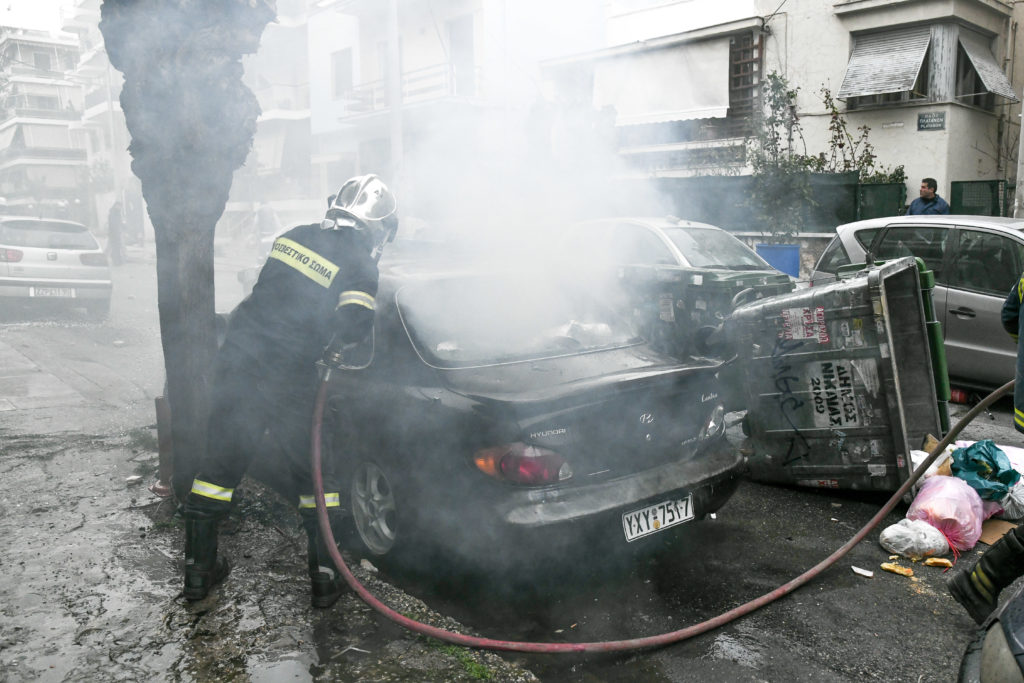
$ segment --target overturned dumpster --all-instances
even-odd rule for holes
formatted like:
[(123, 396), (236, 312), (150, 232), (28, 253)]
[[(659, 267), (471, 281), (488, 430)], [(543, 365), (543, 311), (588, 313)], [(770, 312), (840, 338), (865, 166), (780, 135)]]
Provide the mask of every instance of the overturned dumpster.
[(760, 480), (816, 487), (890, 491), (897, 489), (913, 470), (908, 451), (919, 448), (927, 434), (941, 435), (945, 405), (938, 402), (935, 379), (944, 375), (940, 343), (937, 350), (939, 373), (934, 372), (925, 310), (930, 311), (930, 290), (921, 291), (931, 273), (920, 274), (916, 259), (906, 258), (874, 266), (826, 286), (804, 289), (737, 307), (726, 325), (738, 355), (736, 362), (746, 378), (741, 389), (748, 409), (744, 424), (750, 452), (750, 476)]

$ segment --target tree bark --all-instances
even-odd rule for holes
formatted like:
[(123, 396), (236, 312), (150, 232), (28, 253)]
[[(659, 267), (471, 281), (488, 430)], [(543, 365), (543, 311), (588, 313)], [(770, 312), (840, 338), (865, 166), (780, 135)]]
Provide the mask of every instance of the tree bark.
[(214, 230), (227, 202), (233, 171), (243, 164), (251, 146), (260, 110), (254, 94), (242, 83), (241, 56), (256, 51), (262, 31), (274, 15), (274, 4), (265, 0), (103, 0), (100, 27), (111, 63), (125, 75), (120, 100), (131, 139), (132, 170), (141, 182), (156, 240), (159, 316), (171, 418), (174, 459), (173, 487), (179, 500), (183, 499), (205, 454), (210, 376), (216, 350), (213, 265)]

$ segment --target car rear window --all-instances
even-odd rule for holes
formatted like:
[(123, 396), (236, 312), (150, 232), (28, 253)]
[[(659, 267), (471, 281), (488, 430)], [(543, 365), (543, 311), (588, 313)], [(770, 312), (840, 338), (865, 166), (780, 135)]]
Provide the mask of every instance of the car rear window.
[(24, 221), (5, 221), (0, 224), (0, 244), (16, 247), (30, 247), (52, 249), (99, 249), (97, 242), (84, 226), (71, 223), (26, 220)]
[(720, 229), (708, 228), (679, 228), (665, 228), (665, 233), (682, 253), (688, 264), (693, 267), (734, 269), (735, 270), (774, 270), (771, 266), (740, 240)]
[(834, 238), (821, 257), (815, 270), (835, 275), (840, 267), (851, 264), (851, 260), (847, 252), (840, 239)]
[(407, 286), (398, 291), (397, 301), (402, 320), (415, 347), (428, 363), (441, 367), (479, 366), (576, 354), (640, 343), (631, 326), (590, 292), (534, 277), (501, 278), (472, 276), (452, 278)]

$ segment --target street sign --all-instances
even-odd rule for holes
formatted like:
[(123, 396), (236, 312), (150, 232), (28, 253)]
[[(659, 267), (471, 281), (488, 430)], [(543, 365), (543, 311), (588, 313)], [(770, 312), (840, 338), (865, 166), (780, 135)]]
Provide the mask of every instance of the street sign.
[(925, 112), (918, 114), (917, 127), (917, 131), (930, 131), (945, 130), (946, 118), (945, 112)]

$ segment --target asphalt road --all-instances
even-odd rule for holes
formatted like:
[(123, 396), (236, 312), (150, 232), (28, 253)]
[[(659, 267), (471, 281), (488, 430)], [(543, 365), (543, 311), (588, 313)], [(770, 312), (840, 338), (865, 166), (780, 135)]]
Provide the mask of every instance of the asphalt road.
[[(241, 538), (226, 541), (244, 561), (218, 604), (201, 613), (166, 607), (179, 580), (175, 572), (176, 537), (159, 537), (160, 525), (143, 518), (139, 530), (158, 550), (142, 557), (123, 549), (77, 547), (72, 531), (86, 529), (93, 544), (101, 544), (106, 524), (124, 525), (126, 517), (103, 502), (122, 497), (121, 511), (153, 502), (143, 487), (126, 488), (125, 478), (136, 472), (152, 473), (152, 401), (163, 381), (155, 301), (155, 272), (143, 253), (118, 270), (111, 320), (98, 326), (73, 313), (62, 317), (15, 316), (0, 324), (0, 475), (6, 483), (0, 502), (0, 532), (25, 544), (0, 553), (0, 680), (86, 680), (113, 662), (126, 663), (111, 680), (139, 675), (185, 681), (238, 676), (243, 680), (417, 680), (416, 675), (360, 669), (353, 658), (369, 646), (341, 655), (327, 645), (342, 643), (367, 613), (353, 598), (328, 615), (272, 608), (301, 594), (301, 551), (294, 552), (297, 535), (279, 539), (262, 556)], [(654, 554), (567, 558), (566, 569), (546, 582), (556, 587), (511, 596), (483, 577), (453, 579), (446, 569), (428, 566), (390, 573), (389, 580), (483, 635), (497, 638), (567, 641), (611, 640), (651, 635), (698, 623), (765, 593), (811, 567), (852, 536), (885, 501), (882, 496), (789, 488), (746, 482), (715, 519), (693, 523), (676, 540)], [(880, 529), (904, 516), (902, 503), (882, 526), (831, 569), (795, 593), (723, 628), (658, 651), (599, 657), (510, 657), (545, 681), (952, 681), (974, 625), (945, 591), (943, 570), (915, 566), (915, 581), (879, 570), (889, 555), (876, 543)], [(963, 437), (1018, 445), (1007, 404), (969, 426)], [(228, 647), (203, 649), (193, 633), (176, 641), (163, 632), (176, 624), (182, 629), (225, 629), (233, 634)], [(223, 264), (218, 271), (218, 310), (226, 310), (241, 296), (233, 264)], [(376, 636), (380, 650), (410, 640), (385, 626)], [(452, 674), (440, 666), (423, 675), (418, 680), (443, 680)], [(59, 595), (66, 612), (54, 616), (50, 593)], [(67, 651), (80, 652), (74, 668), (60, 664)], [(16, 489), (38, 490), (41, 500), (26, 500)], [(854, 574), (850, 565), (875, 571), (872, 579)], [(229, 669), (217, 670), (210, 662), (227, 657)], [(188, 643), (186, 662), (171, 651)], [(128, 608), (134, 594), (145, 608)], [(91, 664), (87, 652), (107, 653)], [(249, 605), (250, 593), (269, 593)], [(55, 566), (78, 561), (75, 571)], [(274, 526), (262, 528), (275, 539)]]

